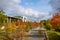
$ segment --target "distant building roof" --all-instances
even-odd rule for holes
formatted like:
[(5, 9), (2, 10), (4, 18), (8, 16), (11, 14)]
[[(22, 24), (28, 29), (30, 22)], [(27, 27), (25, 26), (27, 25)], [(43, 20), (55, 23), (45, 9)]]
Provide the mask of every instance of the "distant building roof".
[(22, 19), (21, 17), (9, 16), (7, 17), (10, 18)]

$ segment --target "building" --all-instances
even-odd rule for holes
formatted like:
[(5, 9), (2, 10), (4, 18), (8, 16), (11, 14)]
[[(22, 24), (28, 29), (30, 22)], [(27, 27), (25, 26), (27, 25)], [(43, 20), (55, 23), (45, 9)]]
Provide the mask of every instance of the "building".
[(28, 17), (22, 16), (14, 16), (17, 18), (22, 19), (23, 22), (26, 22), (27, 18)]
[(22, 21), (21, 16), (20, 18), (9, 16), (7, 18), (7, 22), (10, 21), (10, 22), (17, 21)]
[(27, 17), (23, 16), (13, 16), (15, 17), (11, 16), (8, 16), (7, 19), (7, 21), (13, 22), (14, 21), (21, 21), (26, 22)]
[(23, 16), (23, 20), (22, 18), (23, 22), (25, 22), (27, 21), (27, 17)]

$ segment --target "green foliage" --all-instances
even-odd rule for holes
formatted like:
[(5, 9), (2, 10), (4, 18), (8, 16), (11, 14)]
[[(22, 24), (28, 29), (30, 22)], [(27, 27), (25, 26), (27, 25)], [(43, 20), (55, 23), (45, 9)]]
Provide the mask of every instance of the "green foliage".
[(30, 32), (28, 31), (32, 28), (30, 26), (26, 26), (24, 30), (27, 32)]
[(59, 36), (56, 32), (52, 31), (53, 32), (49, 31), (48, 34), (48, 36), (49, 40), (60, 40), (60, 34)]
[(29, 32), (29, 29), (30, 31), (33, 27), (33, 22), (31, 22), (27, 21), (26, 24), (26, 26), (24, 30), (27, 32)]
[(6, 13), (2, 10), (0, 10), (0, 27), (3, 25), (7, 17), (8, 16), (4, 15)]
[(50, 20), (43, 20), (41, 21), (43, 24), (44, 28), (47, 28), (45, 29), (50, 30), (51, 25), (50, 24)]
[(0, 34), (0, 40), (11, 40), (9, 39), (5, 36), (1, 36)]
[(0, 40), (10, 40), (7, 34), (6, 33), (5, 29), (3, 30), (0, 29)]
[(29, 28), (25, 28), (25, 31), (28, 32), (29, 32), (30, 29)]

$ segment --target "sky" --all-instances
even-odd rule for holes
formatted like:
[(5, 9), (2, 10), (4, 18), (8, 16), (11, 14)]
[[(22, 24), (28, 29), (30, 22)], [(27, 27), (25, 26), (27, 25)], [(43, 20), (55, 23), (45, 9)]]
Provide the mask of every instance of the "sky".
[(51, 0), (50, 3), (52, 7), (53, 11), (53, 14), (58, 13), (56, 12), (60, 13), (60, 0)]
[[(4, 10), (5, 11), (7, 15), (12, 16), (26, 16), (27, 18), (27, 20), (37, 21), (50, 19), (52, 16), (51, 11), (52, 13), (52, 8), (58, 8), (56, 7), (55, 7), (55, 3), (58, 2), (60, 1), (58, 1), (54, 0), (56, 1), (52, 0), (54, 1), (48, 0), (0, 0), (0, 9)], [(60, 4), (59, 2), (58, 6)], [(50, 5), (53, 4), (52, 6)]]

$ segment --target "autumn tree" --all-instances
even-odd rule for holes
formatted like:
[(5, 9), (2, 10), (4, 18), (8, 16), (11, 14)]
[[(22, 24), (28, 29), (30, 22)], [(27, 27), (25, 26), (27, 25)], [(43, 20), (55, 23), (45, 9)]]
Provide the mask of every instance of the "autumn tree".
[(39, 25), (39, 23), (38, 22), (34, 22), (33, 26), (38, 27)]
[(51, 23), (52, 27), (56, 30), (60, 30), (60, 14), (58, 13), (57, 13), (54, 15), (53, 16), (50, 23)]

